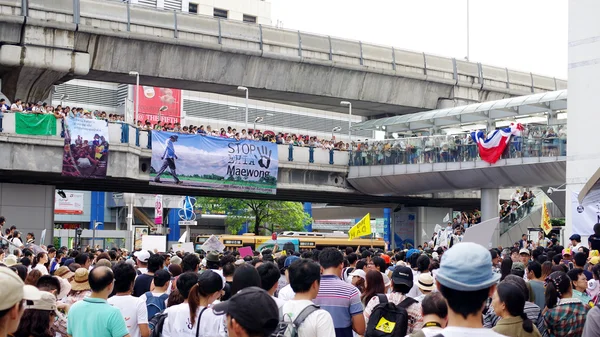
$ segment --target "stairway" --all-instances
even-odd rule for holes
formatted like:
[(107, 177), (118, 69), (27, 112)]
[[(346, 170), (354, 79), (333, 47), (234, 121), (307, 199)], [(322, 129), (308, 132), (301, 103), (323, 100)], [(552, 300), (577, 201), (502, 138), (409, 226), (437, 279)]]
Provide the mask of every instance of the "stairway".
[(148, 217), (142, 210), (138, 208), (134, 208), (134, 216), (143, 222), (143, 223), (151, 228), (152, 228), (156, 227), (153, 220)]

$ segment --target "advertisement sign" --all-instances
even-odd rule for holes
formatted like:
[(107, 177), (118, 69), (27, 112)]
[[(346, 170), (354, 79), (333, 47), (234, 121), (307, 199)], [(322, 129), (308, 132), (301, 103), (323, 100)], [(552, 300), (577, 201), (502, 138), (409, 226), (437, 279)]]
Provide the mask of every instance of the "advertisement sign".
[(100, 120), (69, 117), (65, 119), (65, 142), (63, 160), (62, 175), (67, 176), (93, 178), (106, 178), (109, 151), (108, 122)]
[(398, 213), (394, 213), (394, 231), (395, 229), (394, 238), (395, 246), (398, 248), (405, 248), (410, 249), (411, 247), (415, 247), (415, 240), (416, 214), (412, 213), (396, 212)]
[(162, 88), (149, 86), (138, 86), (137, 91), (134, 85), (134, 103), (139, 96), (139, 102), (138, 121), (144, 123), (148, 121), (153, 125), (157, 123), (160, 117), (161, 122), (166, 123), (179, 123), (181, 115), (181, 105), (182, 101), (181, 90), (177, 89)]
[(150, 174), (150, 184), (155, 185), (164, 185), (178, 187), (213, 189), (270, 194), (275, 194), (277, 185), (278, 162), (277, 144), (268, 142), (232, 139), (190, 134), (182, 134), (154, 131), (152, 135), (152, 156)]
[(146, 226), (134, 226), (134, 250), (137, 250), (142, 249), (142, 237), (148, 235), (148, 227)]
[(65, 193), (67, 198), (63, 198), (55, 191), (55, 195), (54, 212), (56, 214), (60, 214), (79, 215), (83, 214), (84, 202), (84, 193)]
[(155, 195), (155, 214), (154, 218), (155, 224), (159, 225), (163, 223), (163, 206), (162, 195)]
[[(299, 251), (300, 247), (299, 240), (297, 239), (283, 238), (278, 238), (277, 240), (269, 239), (258, 239), (257, 237), (256, 241), (256, 250), (260, 252), (264, 249), (274, 249), (275, 245), (277, 245), (279, 251), (284, 250), (288, 251), (291, 250), (295, 251)], [(314, 246), (314, 244), (311, 245)]]

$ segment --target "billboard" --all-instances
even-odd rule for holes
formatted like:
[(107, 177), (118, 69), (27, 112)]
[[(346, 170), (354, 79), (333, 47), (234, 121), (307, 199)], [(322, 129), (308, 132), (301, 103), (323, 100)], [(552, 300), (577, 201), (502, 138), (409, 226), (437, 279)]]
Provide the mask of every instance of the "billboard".
[(163, 185), (179, 187), (214, 189), (270, 194), (276, 194), (278, 167), (278, 149), (275, 143), (247, 140), (239, 140), (199, 135), (152, 131), (152, 154), (150, 174), (150, 183), (154, 185)]
[(179, 123), (181, 115), (182, 94), (181, 90), (148, 86), (138, 86), (134, 91), (134, 101), (139, 98), (139, 103), (138, 120), (143, 123), (147, 120), (153, 125), (158, 122), (160, 112), (160, 120), (164, 123)]
[(84, 193), (67, 193), (65, 198), (60, 197), (56, 191), (55, 193), (54, 213), (57, 214), (80, 215), (83, 214), (84, 204)]
[(395, 247), (400, 248), (404, 248), (408, 249), (416, 247), (414, 237), (415, 239), (416, 217), (416, 213), (412, 213), (396, 212), (394, 215), (394, 241)]
[(87, 119), (83, 118), (67, 117), (65, 120), (65, 138), (63, 160), (62, 175), (67, 176), (93, 178), (105, 178), (107, 173), (109, 149), (108, 122), (103, 120)]

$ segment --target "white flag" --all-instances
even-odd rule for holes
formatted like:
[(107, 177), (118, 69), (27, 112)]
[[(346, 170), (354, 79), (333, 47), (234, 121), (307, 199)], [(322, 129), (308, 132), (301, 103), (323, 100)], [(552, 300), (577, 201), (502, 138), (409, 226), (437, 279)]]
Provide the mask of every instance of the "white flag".
[(185, 231), (181, 237), (179, 238), (178, 242), (183, 243), (185, 243), (187, 240), (188, 231)]
[(438, 224), (436, 224), (434, 228), (434, 232), (436, 233), (440, 233), (440, 232), (442, 229), (442, 227)]
[(427, 234), (424, 228), (422, 228), (422, 236), (423, 238), (427, 238)]
[(444, 218), (443, 217), (443, 222), (447, 223), (448, 222), (450, 221), (450, 217), (448, 212)]
[(45, 243), (46, 229), (44, 229), (41, 234), (40, 241), (40, 245), (44, 245)]

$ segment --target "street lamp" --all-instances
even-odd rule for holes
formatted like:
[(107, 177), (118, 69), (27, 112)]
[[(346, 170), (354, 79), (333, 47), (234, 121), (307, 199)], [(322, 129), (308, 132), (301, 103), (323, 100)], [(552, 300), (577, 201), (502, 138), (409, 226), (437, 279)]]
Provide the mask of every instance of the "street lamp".
[(237, 90), (241, 91), (245, 91), (245, 125), (246, 131), (248, 128), (248, 101), (249, 91), (247, 87), (242, 86), (238, 86)]
[(258, 116), (258, 117), (255, 118), (254, 122), (254, 126), (253, 131), (257, 130), (256, 129), (256, 125), (257, 123), (261, 123), (263, 121), (263, 117)]
[(95, 245), (96, 229), (98, 225), (103, 225), (103, 223), (102, 222), (98, 222), (95, 220), (94, 219), (93, 227), (93, 231), (92, 248), (96, 249), (95, 248)]
[(129, 74), (131, 76), (135, 76), (136, 78), (136, 92), (135, 96), (136, 98), (136, 102), (134, 114), (134, 120), (132, 125), (136, 126), (137, 125), (137, 121), (139, 110), (139, 72), (135, 71), (130, 71)]
[(68, 100), (70, 98), (69, 95), (65, 94), (62, 94), (60, 98), (60, 104), (62, 108), (63, 102), (63, 100)]
[(337, 126), (333, 128), (332, 131), (332, 141), (334, 138), (334, 133), (337, 132), (341, 131), (341, 127), (339, 126)]
[(351, 141), (351, 129), (352, 121), (351, 123), (352, 111), (352, 103), (347, 101), (342, 101), (339, 103), (343, 106), (348, 106), (349, 108), (349, 119), (348, 117), (349, 129), (348, 134)]

